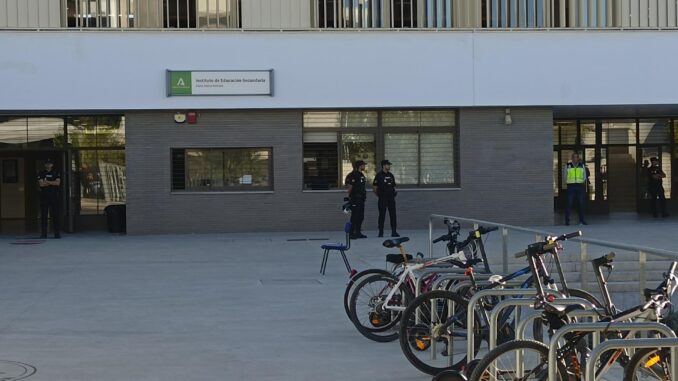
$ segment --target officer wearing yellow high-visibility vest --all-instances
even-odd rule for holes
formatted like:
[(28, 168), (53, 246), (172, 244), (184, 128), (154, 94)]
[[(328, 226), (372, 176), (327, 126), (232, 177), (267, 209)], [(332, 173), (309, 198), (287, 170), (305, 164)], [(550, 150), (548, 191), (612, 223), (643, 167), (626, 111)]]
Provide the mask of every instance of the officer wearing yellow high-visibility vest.
[(571, 157), (571, 162), (568, 163), (565, 168), (565, 174), (567, 186), (567, 203), (565, 213), (566, 226), (570, 224), (570, 213), (575, 199), (577, 201), (577, 205), (579, 220), (580, 224), (586, 225), (587, 224), (584, 217), (585, 207), (584, 205), (589, 174), (588, 168), (580, 160), (579, 154), (573, 153)]

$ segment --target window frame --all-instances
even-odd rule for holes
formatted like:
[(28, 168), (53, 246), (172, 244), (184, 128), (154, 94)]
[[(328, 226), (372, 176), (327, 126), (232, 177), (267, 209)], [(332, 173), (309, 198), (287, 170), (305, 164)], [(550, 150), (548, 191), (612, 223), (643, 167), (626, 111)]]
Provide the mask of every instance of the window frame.
[[(169, 152), (170, 173), (169, 184), (170, 193), (175, 194), (216, 194), (233, 193), (237, 194), (248, 193), (271, 193), (275, 191), (274, 174), (274, 151), (273, 146), (256, 146), (220, 147), (190, 146), (185, 147), (170, 147)], [(268, 179), (269, 185), (265, 187), (263, 186), (253, 186), (249, 188), (244, 187), (232, 188), (224, 187), (212, 190), (208, 189), (186, 189), (186, 179), (185, 156), (186, 150), (215, 150), (219, 151), (236, 150), (266, 150), (269, 152)], [(174, 165), (173, 154), (175, 150), (184, 150), (184, 189), (174, 189)]]
[[(384, 158), (385, 150), (385, 135), (389, 133), (406, 133), (415, 134), (419, 137), (423, 134), (432, 133), (451, 133), (453, 137), (452, 148), (454, 179), (454, 183), (430, 184), (421, 184), (421, 139), (418, 138), (417, 149), (418, 184), (399, 184), (398, 189), (403, 190), (432, 189), (441, 189), (457, 190), (461, 189), (460, 160), (460, 127), (459, 123), (460, 117), (458, 108), (439, 107), (441, 108), (408, 108), (386, 109), (318, 109), (302, 111), (302, 132), (301, 136), (302, 154), (301, 168), (302, 173), (300, 186), (303, 192), (330, 192), (345, 191), (344, 178), (338, 179), (338, 187), (325, 190), (318, 190), (306, 189), (306, 180), (303, 174), (304, 140), (304, 133), (323, 132), (334, 132), (337, 136), (338, 175), (342, 176), (341, 164), (343, 160), (342, 139), (342, 134), (375, 134), (375, 175), (381, 169), (379, 165), (379, 158)], [(377, 112), (377, 124), (373, 127), (338, 127), (334, 128), (320, 127), (305, 127), (303, 123), (305, 112)], [(384, 127), (383, 122), (383, 113), (389, 111), (454, 111), (454, 125), (442, 127), (431, 126), (407, 127), (394, 126)]]

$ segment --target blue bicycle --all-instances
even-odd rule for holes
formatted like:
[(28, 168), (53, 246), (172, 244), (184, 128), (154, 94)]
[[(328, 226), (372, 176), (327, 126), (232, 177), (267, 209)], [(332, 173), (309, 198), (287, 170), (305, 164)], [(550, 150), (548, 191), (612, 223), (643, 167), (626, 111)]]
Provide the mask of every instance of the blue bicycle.
[[(478, 291), (503, 287), (511, 280), (530, 274), (518, 287), (526, 289), (534, 287), (536, 275), (541, 278), (542, 282), (555, 288), (555, 281), (551, 276), (543, 260), (539, 258), (534, 269), (529, 266), (502, 277), (491, 278), (490, 283), (482, 286), (477, 283), (472, 268), (474, 259), (465, 264), (468, 277), (471, 282), (471, 287), (459, 293), (442, 290), (431, 291), (416, 298), (408, 305), (402, 316), (399, 337), (401, 347), (407, 359), (418, 369), (427, 374), (436, 375), (445, 370), (467, 370), (475, 364), (467, 364), (467, 319), (468, 299)], [(474, 333), (473, 354), (476, 355), (482, 340), (488, 341), (489, 313), (500, 300), (495, 297), (481, 298), (474, 312)], [(554, 261), (561, 280), (561, 293), (566, 297), (575, 297), (585, 299), (598, 308), (604, 305), (593, 296), (584, 290), (568, 288), (558, 256), (560, 252), (555, 252)], [(514, 339), (513, 323), (517, 309), (507, 308), (500, 318), (497, 330), (498, 344)], [(560, 237), (572, 238), (580, 235), (580, 231)], [(535, 336), (540, 336), (542, 327), (534, 326)]]

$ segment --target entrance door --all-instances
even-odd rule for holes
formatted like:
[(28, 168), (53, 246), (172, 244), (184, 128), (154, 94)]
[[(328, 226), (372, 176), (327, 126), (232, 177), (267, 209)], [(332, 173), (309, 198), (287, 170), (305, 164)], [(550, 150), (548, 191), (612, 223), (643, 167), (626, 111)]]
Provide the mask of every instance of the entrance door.
[(6, 157), (0, 159), (0, 231), (4, 233), (23, 233), (25, 227), (26, 209), (25, 211), (26, 197), (26, 182), (24, 164), (24, 159), (21, 157)]
[(637, 190), (637, 171), (636, 146), (609, 146), (607, 150), (608, 155), (607, 160), (607, 187), (609, 207), (610, 212), (636, 212)]

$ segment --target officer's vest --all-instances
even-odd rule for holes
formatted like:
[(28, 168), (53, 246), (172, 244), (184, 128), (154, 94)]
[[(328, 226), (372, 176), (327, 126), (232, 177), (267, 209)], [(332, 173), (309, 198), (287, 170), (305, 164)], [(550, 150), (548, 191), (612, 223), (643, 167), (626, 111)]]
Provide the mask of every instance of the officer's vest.
[(582, 163), (579, 164), (575, 167), (572, 163), (568, 163), (567, 167), (566, 180), (566, 184), (584, 184), (586, 177), (586, 170)]

